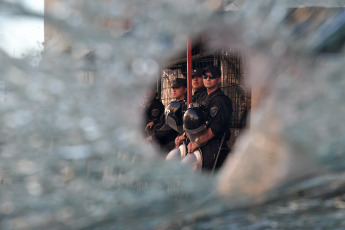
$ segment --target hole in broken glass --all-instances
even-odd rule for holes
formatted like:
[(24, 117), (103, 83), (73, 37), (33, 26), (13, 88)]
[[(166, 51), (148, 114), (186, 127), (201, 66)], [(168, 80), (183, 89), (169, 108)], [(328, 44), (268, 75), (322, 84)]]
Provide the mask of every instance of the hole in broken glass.
[[(146, 105), (143, 113), (145, 130), (144, 135), (147, 141), (151, 144), (156, 147), (158, 152), (164, 157), (171, 151), (176, 148), (175, 142), (175, 138), (183, 133), (182, 127), (179, 130), (177, 123), (182, 120), (183, 112), (174, 117), (175, 121), (170, 122), (166, 119), (172, 119), (167, 114), (170, 110), (171, 102), (176, 100), (172, 87), (177, 79), (188, 79), (188, 54), (191, 58), (191, 67), (192, 73), (196, 71), (202, 71), (207, 67), (213, 65), (218, 67), (221, 71), (221, 77), (220, 88), (231, 101), (233, 110), (230, 117), (229, 126), (231, 134), (229, 139), (227, 145), (231, 151), (241, 133), (247, 129), (249, 123), (248, 116), (251, 106), (251, 91), (247, 84), (248, 77), (245, 74), (245, 61), (241, 52), (235, 47), (217, 44), (217, 48), (212, 46), (212, 41), (214, 37), (210, 36), (206, 33), (202, 33), (191, 41), (191, 48), (180, 54), (173, 57), (162, 69), (155, 83), (147, 92), (152, 98), (141, 105)], [(152, 122), (153, 116), (159, 114), (160, 118)], [(188, 108), (188, 94), (184, 99)], [(192, 91), (186, 93), (194, 94), (196, 89), (192, 87)], [(171, 129), (171, 132), (166, 132), (167, 126)], [(163, 112), (165, 107), (165, 113)]]

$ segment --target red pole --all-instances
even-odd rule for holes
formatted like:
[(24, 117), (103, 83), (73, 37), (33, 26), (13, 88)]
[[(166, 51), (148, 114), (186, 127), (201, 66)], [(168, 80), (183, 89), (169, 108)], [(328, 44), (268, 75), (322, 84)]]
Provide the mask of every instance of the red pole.
[(192, 40), (188, 39), (187, 44), (187, 104), (189, 105), (192, 101), (192, 46), (191, 41)]

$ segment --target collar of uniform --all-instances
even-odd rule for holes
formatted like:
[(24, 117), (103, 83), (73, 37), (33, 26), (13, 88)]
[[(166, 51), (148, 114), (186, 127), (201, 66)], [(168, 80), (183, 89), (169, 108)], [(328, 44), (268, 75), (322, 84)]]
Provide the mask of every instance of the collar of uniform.
[(194, 95), (199, 94), (203, 92), (207, 91), (206, 87), (204, 87), (194, 92)]
[(207, 96), (210, 97), (211, 97), (216, 95), (222, 93), (222, 90), (219, 88), (213, 92), (212, 93)]

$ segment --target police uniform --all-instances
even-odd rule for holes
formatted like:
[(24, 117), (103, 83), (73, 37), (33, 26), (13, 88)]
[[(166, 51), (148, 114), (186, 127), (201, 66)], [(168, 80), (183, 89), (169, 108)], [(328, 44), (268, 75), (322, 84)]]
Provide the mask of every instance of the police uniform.
[(204, 87), (200, 89), (196, 91), (195, 91), (192, 97), (192, 101), (193, 103), (197, 103), (202, 104), (202, 103), (207, 96), (207, 89)]
[[(159, 124), (155, 127), (154, 134), (152, 135), (152, 139), (157, 141), (159, 144), (162, 150), (167, 153), (172, 150), (175, 146), (175, 138), (180, 134), (169, 126), (165, 121), (165, 117), (162, 113)], [(178, 101), (181, 105), (182, 111), (186, 111), (186, 104), (185, 100)]]
[[(175, 159), (179, 159), (181, 156), (182, 158), (186, 155), (187, 151), (187, 146), (190, 142), (189, 138), (186, 138), (185, 142), (184, 140), (184, 144), (182, 147), (182, 143), (179, 147), (177, 147), (167, 155), (167, 160)], [(200, 89), (196, 91), (195, 91), (192, 97), (192, 103), (198, 103), (200, 106), (205, 98), (206, 98), (207, 94), (207, 89), (204, 87)], [(185, 107), (183, 111), (183, 115), (186, 110), (187, 110), (187, 106), (185, 104)], [(180, 150), (180, 148), (185, 148), (182, 150)], [(182, 155), (181, 152), (181, 151), (183, 151)]]
[[(156, 98), (157, 94), (156, 93), (155, 97), (150, 100), (149, 100), (143, 105), (141, 109), (141, 113), (143, 114), (143, 129), (151, 122), (155, 123), (154, 124), (154, 125), (158, 124), (160, 120), (160, 116), (163, 114), (164, 110), (164, 106), (160, 100)], [(148, 134), (145, 131), (145, 135), (151, 135), (153, 131), (153, 129), (151, 129)]]
[(156, 98), (155, 98), (148, 103), (147, 104), (145, 111), (146, 125), (151, 122), (152, 122), (155, 124), (157, 124), (160, 120), (160, 116), (163, 114), (164, 110), (164, 106), (160, 100)]
[[(195, 91), (192, 97), (192, 102), (195, 103), (201, 104), (201, 103), (205, 98), (207, 95), (207, 91), (206, 87), (202, 87), (202, 88)], [(204, 69), (200, 68), (196, 68), (198, 69), (193, 70), (192, 77), (193, 80), (196, 77), (200, 77), (202, 78), (204, 71)]]
[[(171, 151), (175, 146), (175, 138), (180, 134), (166, 123), (164, 114), (162, 114), (160, 123), (157, 126), (154, 131), (154, 134), (152, 135), (152, 139), (158, 141), (159, 144), (162, 150), (167, 153)], [(187, 87), (187, 83), (186, 79), (178, 78), (177, 78), (173, 81), (172, 88), (178, 88), (182, 86), (186, 88)], [(180, 108), (182, 109), (181, 114), (179, 119), (183, 120), (182, 119), (183, 114), (186, 110), (186, 102), (185, 100), (182, 100), (178, 101), (180, 104)]]
[(205, 115), (209, 123), (208, 127), (212, 130), (212, 132), (215, 136), (204, 145), (200, 147), (203, 157), (203, 169), (207, 169), (212, 170), (219, 148), (220, 143), (223, 136), (225, 133), (225, 138), (222, 146), (221, 147), (222, 149), (219, 155), (217, 163), (216, 168), (220, 167), (224, 161), (229, 151), (229, 150), (226, 144), (230, 137), (230, 131), (229, 124), (231, 116), (233, 110), (231, 101), (223, 92), (219, 87), (217, 90), (206, 96), (205, 100), (202, 103), (205, 109)]

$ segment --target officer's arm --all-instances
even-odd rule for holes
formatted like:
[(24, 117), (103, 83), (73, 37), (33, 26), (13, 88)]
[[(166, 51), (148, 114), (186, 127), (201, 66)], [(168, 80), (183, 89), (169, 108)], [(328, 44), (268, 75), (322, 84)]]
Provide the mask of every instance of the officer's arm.
[(158, 129), (156, 129), (154, 135), (153, 134), (153, 139), (157, 139), (160, 140), (172, 135), (175, 135), (176, 131), (175, 131), (170, 127), (166, 124), (163, 125), (163, 126)]
[(160, 122), (161, 116), (164, 112), (164, 107), (161, 103), (161, 108), (159, 104), (156, 104), (151, 112), (151, 118), (150, 122), (153, 122), (154, 124), (155, 125)]
[(185, 140), (186, 139), (185, 134), (184, 132), (183, 134), (176, 137), (175, 140), (175, 144), (178, 148), (180, 146), (181, 142)]

